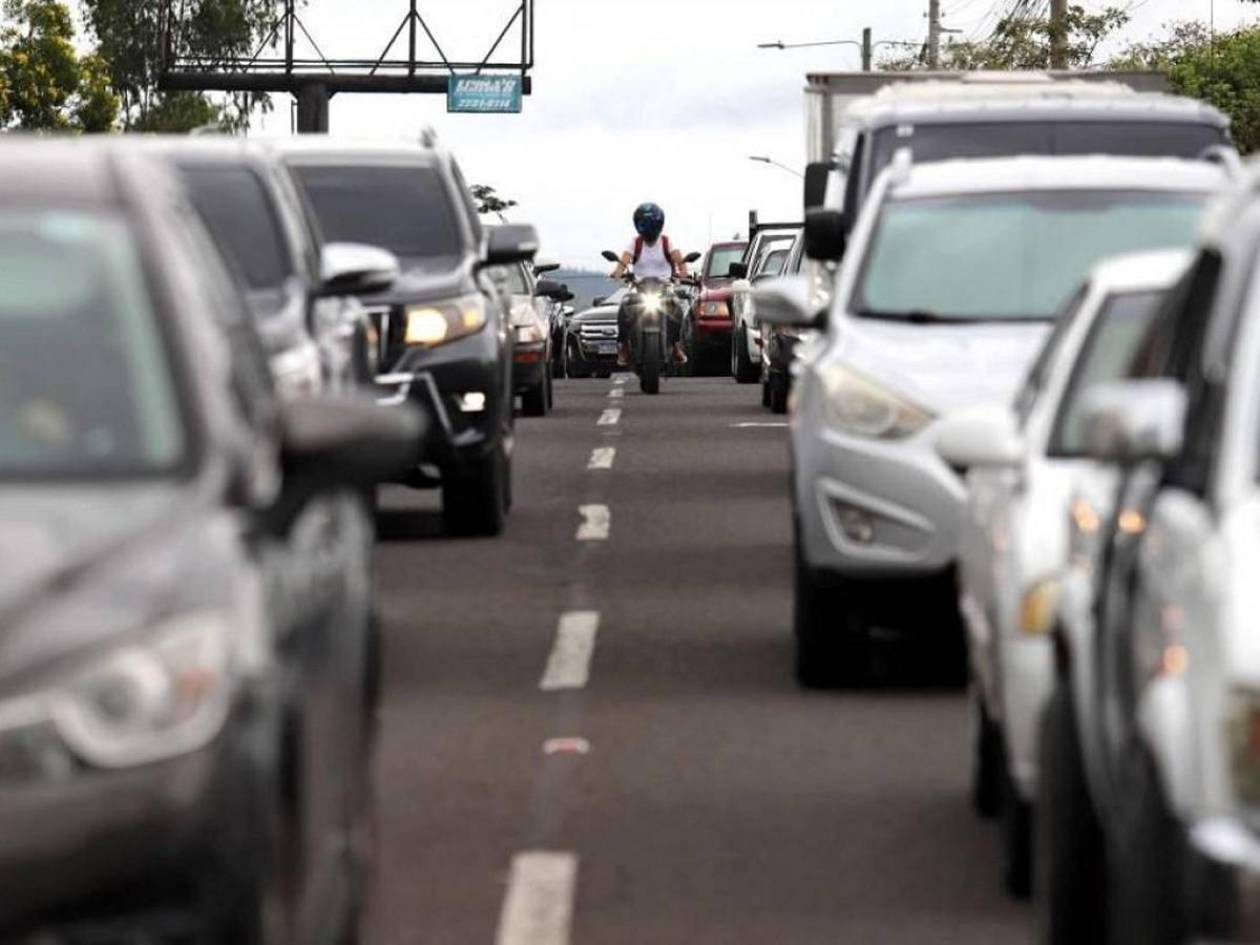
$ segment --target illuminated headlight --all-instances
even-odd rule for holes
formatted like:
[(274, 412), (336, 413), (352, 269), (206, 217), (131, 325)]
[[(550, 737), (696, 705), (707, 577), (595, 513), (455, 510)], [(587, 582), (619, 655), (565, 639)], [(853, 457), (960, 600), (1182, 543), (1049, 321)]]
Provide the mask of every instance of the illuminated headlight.
[(929, 423), (934, 416), (878, 384), (860, 375), (843, 365), (834, 364), (824, 370), (821, 375), (831, 417), (842, 429), (855, 434), (877, 438), (898, 439), (911, 436)]
[(318, 350), (313, 344), (301, 344), (271, 356), (269, 365), (277, 390), (282, 397), (290, 398), (317, 393), (323, 388), (322, 366)]
[(1055, 625), (1061, 588), (1060, 582), (1056, 579), (1047, 579), (1037, 583), (1024, 594), (1020, 608), (1020, 632), (1027, 636), (1044, 636), (1050, 634)]
[(641, 303), (646, 314), (659, 314), (663, 308), (663, 299), (660, 293), (644, 293), (641, 298)]
[(1249, 690), (1236, 690), (1228, 701), (1226, 724), (1231, 774), (1235, 794), (1240, 803), (1254, 807), (1260, 807), (1260, 692)]
[(198, 750), (208, 744), (221, 729), (228, 712), (230, 691), (228, 675), (228, 627), (214, 614), (185, 616), (164, 626), (143, 639), (124, 644), (55, 686), (0, 703), (0, 743), (37, 729), (53, 729), (75, 755), (88, 764), (104, 768), (120, 768), (150, 763)]
[(460, 411), (466, 413), (477, 413), (485, 410), (487, 401), (486, 394), (482, 392), (469, 392), (458, 396), (457, 401)]
[(405, 311), (406, 325), (404, 338), (405, 344), (432, 347), (471, 335), (482, 329), (488, 321), (484, 299), (479, 295), (474, 295), (448, 303), (408, 306)]
[(707, 301), (700, 304), (700, 311), (701, 315), (714, 317), (719, 316), (729, 316), (729, 307), (727, 303), (723, 301)]

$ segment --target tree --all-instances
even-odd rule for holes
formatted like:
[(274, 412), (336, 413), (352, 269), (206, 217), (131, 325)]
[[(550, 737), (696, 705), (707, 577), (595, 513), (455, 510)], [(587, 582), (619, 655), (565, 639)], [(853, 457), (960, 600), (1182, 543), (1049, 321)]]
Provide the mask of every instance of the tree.
[(518, 205), (517, 201), (503, 198), (498, 195), (495, 188), (485, 185), (472, 185), (469, 189), (472, 196), (478, 206), (478, 213), (487, 214), (494, 213), (502, 219), (504, 212)]
[(218, 105), (201, 93), (162, 93), (156, 88), (167, 54), (203, 57), (211, 62), (250, 55), (273, 34), (277, 22), (279, 0), (81, 0), (85, 19), (96, 41), (98, 54), (109, 64), (110, 84), (122, 102), (122, 122), (125, 130), (178, 132), (209, 124), (219, 124), (232, 131), (247, 127), (254, 108), (270, 109), (270, 98), (264, 95), (242, 93), (229, 98), (226, 105)]
[(68, 6), (59, 0), (4, 0), (3, 8), (6, 24), (0, 31), (0, 126), (25, 130), (72, 130), (98, 132), (112, 129), (117, 116), (119, 103), (104, 80), (104, 63), (94, 56), (80, 58), (74, 47), (74, 25)]

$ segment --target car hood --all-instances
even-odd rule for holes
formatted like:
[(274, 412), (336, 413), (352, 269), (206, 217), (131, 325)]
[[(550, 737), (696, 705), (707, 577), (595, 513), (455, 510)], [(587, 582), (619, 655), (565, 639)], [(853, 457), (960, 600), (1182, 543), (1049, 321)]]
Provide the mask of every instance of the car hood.
[(587, 310), (572, 317), (570, 324), (579, 324), (585, 321), (598, 322), (615, 321), (619, 311), (619, 307), (609, 306), (604, 306)]
[(419, 301), (434, 301), (454, 298), (472, 293), (475, 289), (468, 270), (452, 257), (437, 257), (428, 259), (410, 259), (402, 261), (402, 268), (399, 276), (392, 287), (385, 292), (364, 298), (364, 305), (404, 305)]
[(886, 385), (938, 413), (978, 405), (1010, 401), (1051, 329), (1050, 321), (964, 323), (959, 325), (906, 323), (864, 318), (848, 318), (843, 322), (841, 356), (843, 361), (872, 379)]

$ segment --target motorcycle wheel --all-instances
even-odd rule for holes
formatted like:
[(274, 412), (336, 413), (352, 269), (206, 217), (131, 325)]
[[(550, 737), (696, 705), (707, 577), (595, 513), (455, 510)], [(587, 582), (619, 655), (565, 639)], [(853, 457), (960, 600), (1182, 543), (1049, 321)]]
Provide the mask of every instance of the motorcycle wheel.
[(643, 365), (640, 374), (640, 389), (645, 394), (654, 395), (659, 393), (660, 385), (660, 365), (652, 360), (646, 360)]

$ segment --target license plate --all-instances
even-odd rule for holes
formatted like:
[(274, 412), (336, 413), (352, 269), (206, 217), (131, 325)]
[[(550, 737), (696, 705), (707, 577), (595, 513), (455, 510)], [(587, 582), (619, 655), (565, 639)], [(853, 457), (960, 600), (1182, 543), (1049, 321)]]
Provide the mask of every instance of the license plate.
[(604, 341), (596, 343), (596, 350), (598, 354), (615, 354), (617, 351), (617, 343), (614, 341)]

